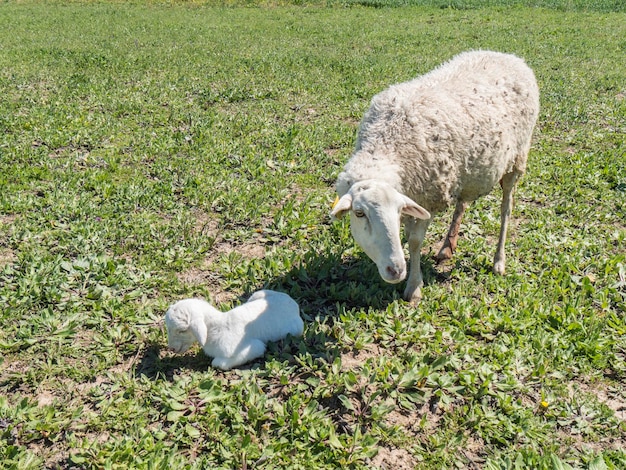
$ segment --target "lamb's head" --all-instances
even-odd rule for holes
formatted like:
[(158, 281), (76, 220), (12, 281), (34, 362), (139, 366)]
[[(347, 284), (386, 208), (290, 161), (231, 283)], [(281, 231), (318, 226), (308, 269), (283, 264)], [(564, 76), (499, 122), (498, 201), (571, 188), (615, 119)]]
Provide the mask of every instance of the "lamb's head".
[(425, 209), (406, 196), (400, 193), (389, 184), (376, 180), (365, 180), (353, 184), (345, 194), (336, 203), (331, 213), (332, 217), (341, 218), (346, 212), (350, 212), (351, 232), (356, 242), (376, 264), (380, 275), (385, 282), (394, 283), (401, 282), (406, 276), (406, 263), (400, 235), (401, 219), (403, 215), (426, 220), (430, 218), (430, 213)]
[(202, 310), (197, 302), (204, 302), (197, 299), (188, 299), (177, 302), (167, 310), (165, 317), (165, 321), (168, 337), (168, 347), (178, 353), (184, 353), (198, 340), (203, 346), (206, 339), (206, 328), (202, 316)]

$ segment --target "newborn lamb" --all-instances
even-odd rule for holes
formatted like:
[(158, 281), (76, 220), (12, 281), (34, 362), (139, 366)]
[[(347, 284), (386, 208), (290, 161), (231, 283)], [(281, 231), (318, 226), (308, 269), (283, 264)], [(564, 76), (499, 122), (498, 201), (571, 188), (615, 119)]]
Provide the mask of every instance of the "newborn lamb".
[(289, 334), (293, 336), (301, 336), (303, 332), (303, 322), (299, 314), (299, 306), (291, 297), (286, 294), (270, 290), (261, 290), (254, 293), (247, 302), (227, 312), (221, 312), (202, 299), (185, 299), (174, 304), (166, 311), (165, 320), (168, 336), (168, 346), (179, 354), (185, 352), (198, 340), (207, 356), (213, 357), (212, 366), (224, 370), (228, 370), (262, 356), (265, 352), (267, 342), (283, 339)]

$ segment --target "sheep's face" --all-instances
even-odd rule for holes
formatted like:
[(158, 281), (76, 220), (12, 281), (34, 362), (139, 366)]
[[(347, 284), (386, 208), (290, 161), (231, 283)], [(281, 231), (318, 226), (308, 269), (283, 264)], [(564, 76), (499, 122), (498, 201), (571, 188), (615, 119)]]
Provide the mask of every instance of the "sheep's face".
[(181, 312), (171, 307), (167, 312), (165, 318), (165, 322), (167, 330), (168, 340), (168, 347), (177, 353), (184, 353), (197, 341), (192, 331), (189, 327), (189, 315), (185, 312)]
[(430, 215), (426, 210), (407, 197), (401, 194), (388, 184), (373, 180), (366, 180), (354, 184), (347, 193), (338, 202), (332, 211), (333, 216), (340, 217), (346, 212), (350, 211), (351, 232), (356, 242), (371, 259), (376, 263), (379, 273), (383, 280), (390, 283), (398, 283), (405, 279), (407, 270), (400, 236), (401, 218), (403, 214), (422, 219), (429, 219)]

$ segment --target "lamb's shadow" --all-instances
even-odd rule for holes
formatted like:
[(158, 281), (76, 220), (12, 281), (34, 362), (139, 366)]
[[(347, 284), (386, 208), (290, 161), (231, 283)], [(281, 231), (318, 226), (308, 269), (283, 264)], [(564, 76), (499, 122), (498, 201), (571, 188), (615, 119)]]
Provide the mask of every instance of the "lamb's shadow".
[[(164, 354), (165, 346), (154, 342), (147, 345), (140, 360), (133, 369), (133, 376), (138, 377), (145, 377), (154, 381), (158, 380), (173, 381), (175, 376), (184, 371), (201, 372), (209, 372), (219, 374), (224, 373), (211, 366), (212, 359), (204, 354), (201, 348), (178, 356), (168, 351)], [(265, 360), (270, 356), (282, 362), (285, 361), (295, 363), (294, 357), (297, 353), (309, 349), (304, 338), (289, 337), (281, 341), (268, 343), (266, 355), (236, 368), (238, 370), (261, 369), (265, 368)]]
[(200, 350), (194, 353), (187, 353), (183, 355), (175, 355), (169, 353), (163, 356), (162, 351), (166, 348), (158, 343), (152, 342), (147, 345), (140, 360), (134, 368), (134, 374), (136, 377), (143, 376), (155, 381), (160, 378), (171, 381), (178, 371), (185, 370), (190, 370), (199, 372), (208, 370), (211, 366), (211, 358), (208, 357)]

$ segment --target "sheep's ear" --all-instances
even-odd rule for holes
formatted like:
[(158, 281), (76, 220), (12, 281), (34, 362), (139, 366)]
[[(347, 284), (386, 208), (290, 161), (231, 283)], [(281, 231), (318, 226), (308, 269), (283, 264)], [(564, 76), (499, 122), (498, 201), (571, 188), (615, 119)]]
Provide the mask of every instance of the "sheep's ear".
[(431, 214), (424, 208), (415, 202), (411, 199), (403, 195), (405, 205), (403, 206), (402, 211), (403, 214), (411, 216), (418, 219), (427, 220), (431, 218)]
[(352, 196), (348, 193), (341, 197), (342, 198), (337, 198), (334, 203), (332, 209), (331, 214), (331, 218), (336, 219), (341, 219), (346, 212), (351, 209), (352, 201)]

